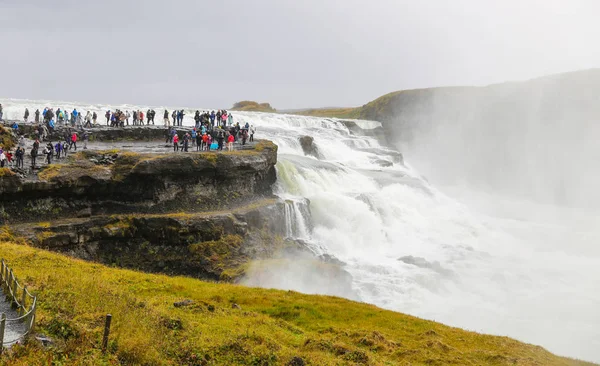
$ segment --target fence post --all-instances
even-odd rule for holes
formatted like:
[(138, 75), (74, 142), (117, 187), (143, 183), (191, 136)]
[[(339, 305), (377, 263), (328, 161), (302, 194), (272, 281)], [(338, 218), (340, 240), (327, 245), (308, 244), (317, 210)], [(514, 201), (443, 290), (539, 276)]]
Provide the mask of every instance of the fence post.
[(1, 279), (4, 280), (4, 272), (5, 264), (4, 259), (1, 260), (0, 275)]
[(107, 314), (106, 318), (105, 325), (104, 333), (102, 343), (102, 352), (105, 353), (107, 348), (109, 334), (110, 332), (110, 328), (111, 324), (112, 316), (111, 314)]
[(8, 291), (8, 295), (12, 305), (13, 298), (12, 297), (13, 293), (12, 293), (14, 286), (14, 275), (12, 271), (12, 269), (10, 269), (9, 276)]
[(30, 312), (29, 327), (29, 334), (32, 334), (34, 330), (36, 317), (37, 301), (37, 296), (35, 296), (33, 300), (31, 314)]
[(8, 272), (8, 267), (9, 266), (5, 265), (3, 271), (3, 280), (1, 285), (2, 289), (6, 291), (8, 287), (7, 287), (9, 283)]
[(17, 297), (17, 280), (14, 274), (11, 269), (12, 279), (13, 277), (12, 290), (12, 299), (15, 304), (19, 303), (18, 302)]
[(27, 312), (26, 309), (26, 301), (27, 291), (27, 287), (25, 284), (23, 287), (23, 291), (21, 301), (21, 306), (22, 312), (21, 310), (21, 315), (23, 315)]
[(0, 354), (2, 353), (4, 341), (5, 325), (6, 321), (6, 317), (5, 313), (2, 313), (0, 317)]

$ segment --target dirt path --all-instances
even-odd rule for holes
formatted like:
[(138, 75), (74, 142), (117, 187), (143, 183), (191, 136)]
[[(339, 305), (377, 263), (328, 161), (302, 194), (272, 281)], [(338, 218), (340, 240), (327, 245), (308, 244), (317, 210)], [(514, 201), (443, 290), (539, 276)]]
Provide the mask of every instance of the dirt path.
[(25, 327), (22, 321), (10, 321), (10, 319), (15, 319), (19, 317), (18, 313), (12, 309), (9, 302), (7, 302), (4, 296), (0, 296), (0, 313), (6, 314), (7, 319), (4, 338), (4, 346), (9, 347), (16, 343), (15, 342), (19, 340), (20, 336), (25, 332)]

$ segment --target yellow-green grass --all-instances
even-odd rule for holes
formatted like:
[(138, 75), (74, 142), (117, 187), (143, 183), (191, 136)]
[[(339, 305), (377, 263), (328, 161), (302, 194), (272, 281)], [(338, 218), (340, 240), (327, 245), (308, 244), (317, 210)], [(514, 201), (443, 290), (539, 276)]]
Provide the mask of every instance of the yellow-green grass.
[(6, 167), (2, 167), (1, 169), (0, 167), (0, 178), (3, 177), (11, 177), (15, 175), (15, 174), (10, 168)]
[(293, 114), (308, 116), (330, 118), (349, 118), (351, 119), (358, 118), (360, 114), (359, 108), (324, 108), (320, 109), (311, 109), (300, 111), (294, 112)]
[[(52, 336), (56, 347), (45, 349), (35, 343), (15, 347), (1, 357), (2, 364), (15, 365), (286, 365), (297, 356), (310, 365), (392, 365), (413, 364), (459, 365), (508, 364), (531, 365), (577, 365), (583, 363), (555, 356), (540, 347), (529, 345), (504, 337), (482, 335), (335, 297), (305, 295), (294, 292), (249, 288), (237, 285), (210, 283), (188, 278), (148, 274), (108, 267), (79, 260), (22, 245), (3, 242), (0, 246), (0, 255), (7, 260), (19, 279), (39, 297), (37, 332)], [(112, 314), (113, 320), (108, 352), (104, 356), (100, 350), (104, 319), (107, 313)], [(193, 305), (177, 308), (172, 304), (185, 299), (193, 300)]]
[(0, 126), (0, 148), (4, 149), (5, 151), (9, 151), (13, 149), (16, 145), (16, 138), (13, 134), (11, 130), (11, 129)]
[(463, 90), (463, 87), (444, 87), (442, 88), (414, 89), (410, 90), (402, 90), (389, 93), (371, 101), (362, 106), (353, 108), (323, 108), (309, 109), (293, 112), (293, 114), (319, 117), (332, 118), (363, 119), (384, 122), (388, 121), (405, 105), (416, 99), (424, 99), (431, 96), (433, 92), (450, 92)]
[(111, 173), (110, 168), (104, 166), (96, 165), (89, 161), (82, 160), (78, 160), (70, 163), (60, 163), (48, 165), (41, 169), (38, 174), (38, 178), (41, 180), (51, 182), (60, 179), (74, 181), (83, 176), (87, 176), (88, 175), (109, 178)]
[(269, 103), (260, 103), (253, 101), (242, 101), (234, 104), (231, 110), (238, 111), (244, 111), (265, 112), (277, 112)]

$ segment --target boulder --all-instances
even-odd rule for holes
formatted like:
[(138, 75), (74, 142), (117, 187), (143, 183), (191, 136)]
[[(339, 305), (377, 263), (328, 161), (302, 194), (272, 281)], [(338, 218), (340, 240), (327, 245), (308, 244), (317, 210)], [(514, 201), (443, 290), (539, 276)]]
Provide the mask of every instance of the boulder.
[(389, 167), (393, 166), (393, 162), (387, 161), (389, 160), (376, 159), (372, 161), (373, 163), (378, 165), (382, 167)]
[(312, 156), (318, 159), (320, 159), (320, 154), (318, 148), (314, 142), (314, 138), (310, 136), (302, 136), (298, 139), (305, 155), (310, 156)]
[(176, 302), (172, 305), (177, 308), (186, 307), (190, 306), (194, 304), (194, 301), (187, 299), (182, 301)]

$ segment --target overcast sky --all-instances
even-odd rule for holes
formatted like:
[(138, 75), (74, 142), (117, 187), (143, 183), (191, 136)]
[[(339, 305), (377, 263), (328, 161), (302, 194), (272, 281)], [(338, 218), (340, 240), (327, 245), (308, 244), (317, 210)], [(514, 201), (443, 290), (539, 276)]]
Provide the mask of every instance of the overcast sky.
[(70, 100), (103, 103), (229, 107), (236, 101), (246, 99), (268, 102), (280, 109), (308, 107), (361, 105), (381, 95), (395, 90), (448, 85), (481, 85), (510, 80), (526, 79), (552, 73), (600, 67), (600, 0), (315, 0), (146, 0), (142, 1), (114, 0), (0, 0), (0, 97)]

